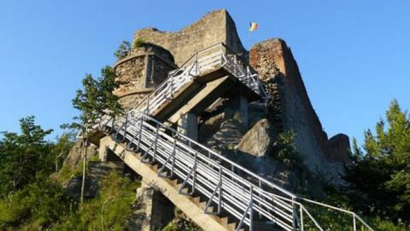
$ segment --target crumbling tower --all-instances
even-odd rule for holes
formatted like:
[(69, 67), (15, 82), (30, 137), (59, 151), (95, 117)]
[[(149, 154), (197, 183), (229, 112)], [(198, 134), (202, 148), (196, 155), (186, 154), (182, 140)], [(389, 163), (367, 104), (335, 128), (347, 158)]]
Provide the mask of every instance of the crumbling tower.
[(127, 56), (116, 63), (113, 68), (115, 73), (120, 84), (120, 87), (113, 92), (120, 98), (120, 102), (125, 109), (130, 109), (136, 106), (146, 95), (150, 93), (167, 78), (169, 72), (176, 68), (173, 55), (165, 49), (157, 45), (149, 43), (143, 43), (131, 50)]

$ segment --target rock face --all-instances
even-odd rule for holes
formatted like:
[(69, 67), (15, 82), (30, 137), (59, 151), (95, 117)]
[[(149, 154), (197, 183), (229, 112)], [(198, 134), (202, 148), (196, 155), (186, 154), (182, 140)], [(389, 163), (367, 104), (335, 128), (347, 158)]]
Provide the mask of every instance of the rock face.
[(294, 59), (291, 51), (283, 40), (277, 39), (273, 39), (255, 45), (250, 52), (250, 63), (254, 69), (260, 73), (260, 78), (269, 86), (268, 91), (271, 97), (270, 104), (273, 114), (275, 123), (282, 123), (285, 130), (292, 130), (297, 134), (295, 144), (299, 152), (303, 155), (304, 161), (311, 171), (321, 174), (328, 180), (339, 179), (339, 174), (343, 173), (343, 163), (349, 163), (347, 152), (349, 145), (348, 137), (344, 135), (339, 135), (329, 141), (326, 134), (323, 129), (319, 119), (310, 101), (296, 62)]
[(154, 28), (149, 28), (138, 30), (134, 35), (134, 41), (141, 37), (144, 41), (156, 44), (163, 47), (171, 52), (175, 58), (175, 62), (177, 65), (181, 65), (191, 57), (195, 53), (218, 43), (224, 43), (236, 53), (241, 54), (246, 57), (247, 53), (241, 42), (237, 33), (236, 27), (234, 22), (229, 14), (226, 10), (222, 9), (223, 10), (212, 11), (195, 23), (186, 27), (178, 32), (164, 32)]
[[(85, 183), (84, 196), (87, 198), (92, 198), (96, 196), (99, 189), (99, 182), (101, 182), (102, 178), (108, 175), (111, 170), (120, 171), (124, 170), (124, 164), (121, 162), (89, 162), (88, 165), (86, 178)], [(81, 194), (82, 176), (72, 177), (68, 182), (62, 185), (67, 195), (74, 197), (79, 198)]]
[[(82, 160), (82, 140), (78, 140), (74, 145), (70, 151), (68, 155), (64, 161), (63, 166), (66, 166), (72, 169), (76, 169)], [(97, 147), (93, 144), (88, 147), (87, 148), (87, 159), (89, 159), (93, 156), (94, 156), (98, 154)]]
[(269, 122), (266, 118), (257, 122), (242, 138), (240, 143), (238, 144), (237, 149), (241, 152), (246, 153), (253, 156), (260, 157), (267, 156), (271, 152), (276, 135), (277, 135), (275, 129)]

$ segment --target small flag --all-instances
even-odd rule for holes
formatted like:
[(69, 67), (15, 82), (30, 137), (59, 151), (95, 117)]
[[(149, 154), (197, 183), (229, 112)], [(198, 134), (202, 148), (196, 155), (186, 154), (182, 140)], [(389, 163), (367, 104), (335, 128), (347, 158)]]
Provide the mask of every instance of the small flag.
[(250, 26), (249, 31), (253, 31), (259, 28), (259, 25), (258, 24), (254, 22), (250, 22)]

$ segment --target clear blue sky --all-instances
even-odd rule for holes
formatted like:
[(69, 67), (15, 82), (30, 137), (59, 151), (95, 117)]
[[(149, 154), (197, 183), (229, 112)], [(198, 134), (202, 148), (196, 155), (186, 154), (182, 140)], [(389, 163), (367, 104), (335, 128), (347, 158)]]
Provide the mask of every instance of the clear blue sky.
[(292, 49), (301, 71), (311, 100), (327, 133), (331, 136), (341, 132), (362, 139), (364, 130), (375, 125), (376, 121), (383, 116), (391, 100), (395, 98), (403, 108), (410, 108), (410, 1), (361, 0), (324, 1), (285, 1), (281, 0), (263, 1), (208, 1), (102, 0), (54, 0), (0, 0), (0, 131), (18, 131), (18, 119), (30, 115), (35, 115), (39, 124), (46, 128), (54, 128), (59, 132), (59, 125), (70, 121), (77, 112), (72, 108), (71, 101), (75, 94), (75, 90), (81, 87), (81, 80), (86, 73), (99, 74), (100, 68), (115, 61), (113, 53), (123, 40), (131, 40), (135, 30), (144, 27), (154, 27), (168, 31), (178, 30), (202, 17), (209, 11), (221, 8), (227, 8), (235, 21), (244, 44), (248, 49), (247, 30), (249, 21), (259, 22), (260, 29), (253, 33), (253, 43), (275, 37), (282, 37)]

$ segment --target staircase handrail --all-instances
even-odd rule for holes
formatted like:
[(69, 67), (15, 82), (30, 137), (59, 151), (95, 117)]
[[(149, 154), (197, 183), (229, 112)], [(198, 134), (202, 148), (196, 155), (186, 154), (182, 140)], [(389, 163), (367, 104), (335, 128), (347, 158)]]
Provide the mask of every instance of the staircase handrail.
[(319, 202), (305, 198), (301, 197), (298, 197), (299, 200), (307, 202), (313, 204), (317, 205), (341, 212), (352, 215), (353, 223), (353, 229), (356, 231), (357, 228), (356, 223), (356, 219), (360, 221), (363, 225), (369, 229), (369, 230), (374, 231), (357, 213), (344, 209), (333, 206)]
[[(173, 93), (177, 88), (174, 91), (174, 79), (179, 77), (184, 78), (189, 80), (193, 77), (199, 74), (201, 63), (198, 61), (200, 60), (199, 56), (205, 54), (213, 49), (218, 48), (218, 50), (204, 57), (206, 57), (214, 55), (216, 57), (221, 54), (219, 66), (224, 67), (229, 71), (236, 77), (246, 84), (245, 82), (240, 79), (247, 78), (257, 82), (252, 84), (259, 85), (254, 87), (248, 86), (258, 94), (265, 92), (259, 89), (261, 86), (258, 79), (256, 80), (253, 79), (254, 74), (246, 70), (245, 66), (246, 64), (242, 57), (238, 57), (230, 48), (223, 43), (219, 43), (205, 49), (195, 53), (185, 62), (177, 69), (171, 73), (167, 79), (158, 87), (151, 93), (142, 100), (134, 109), (148, 108), (153, 97), (151, 96), (161, 95), (161, 98), (168, 97), (173, 98)], [(195, 74), (191, 72), (194, 67), (196, 67)], [(161, 94), (168, 93), (170, 95), (162, 95)], [(262, 95), (263, 99), (266, 95)], [(239, 70), (240, 74), (236, 72)], [(184, 80), (184, 84), (187, 80)], [(175, 87), (181, 87), (181, 85)]]
[[(239, 170), (255, 178), (262, 183), (264, 183), (269, 186), (277, 190), (294, 199), (298, 198), (296, 195), (281, 187), (273, 183), (258, 175), (238, 164), (225, 157), (202, 144), (192, 139), (185, 135), (170, 127), (165, 125), (159, 121), (152, 117), (143, 113), (136, 111), (130, 111), (131, 115), (130, 118), (134, 120), (138, 120), (142, 117), (147, 120), (151, 121), (165, 129), (170, 131), (187, 141), (192, 145), (199, 147), (208, 152), (217, 159), (222, 160), (226, 163), (231, 165), (235, 169)], [(121, 121), (116, 121), (119, 122)]]

